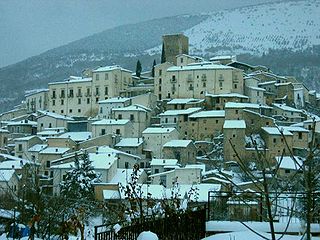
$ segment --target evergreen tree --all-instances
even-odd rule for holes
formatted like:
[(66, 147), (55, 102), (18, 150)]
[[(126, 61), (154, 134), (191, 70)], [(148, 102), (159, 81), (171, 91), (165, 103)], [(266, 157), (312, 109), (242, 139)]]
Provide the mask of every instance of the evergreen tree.
[(140, 78), (142, 70), (142, 67), (140, 62), (138, 59), (136, 67), (136, 76)]
[(75, 157), (74, 167), (75, 168), (67, 172), (66, 179), (61, 184), (61, 194), (68, 198), (75, 199), (79, 199), (77, 198), (91, 200), (94, 198), (94, 190), (93, 183), (98, 181), (98, 176), (92, 167), (91, 162), (87, 153), (82, 156), (81, 162), (78, 156)]
[(154, 77), (155, 73), (156, 60), (154, 59), (151, 73), (152, 77)]
[(166, 62), (165, 52), (164, 47), (164, 43), (162, 46), (161, 62), (162, 63)]

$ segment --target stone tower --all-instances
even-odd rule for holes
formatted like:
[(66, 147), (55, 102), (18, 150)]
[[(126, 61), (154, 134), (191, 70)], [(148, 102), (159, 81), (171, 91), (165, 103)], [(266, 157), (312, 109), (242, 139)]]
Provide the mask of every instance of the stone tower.
[(163, 50), (165, 57), (166, 62), (170, 62), (175, 64), (176, 65), (177, 64), (176, 60), (176, 56), (180, 54), (189, 54), (189, 48), (188, 37), (182, 34), (171, 34), (169, 35), (164, 35), (163, 38)]

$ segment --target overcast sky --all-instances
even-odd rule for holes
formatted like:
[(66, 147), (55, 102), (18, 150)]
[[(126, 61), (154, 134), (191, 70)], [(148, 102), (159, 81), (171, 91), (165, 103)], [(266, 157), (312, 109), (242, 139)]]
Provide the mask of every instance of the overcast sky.
[(98, 32), (120, 25), (128, 23), (134, 23), (150, 19), (187, 13), (193, 14), (218, 10), (273, 1), (275, 0), (164, 0), (0, 0), (0, 67), (11, 64), (50, 49)]

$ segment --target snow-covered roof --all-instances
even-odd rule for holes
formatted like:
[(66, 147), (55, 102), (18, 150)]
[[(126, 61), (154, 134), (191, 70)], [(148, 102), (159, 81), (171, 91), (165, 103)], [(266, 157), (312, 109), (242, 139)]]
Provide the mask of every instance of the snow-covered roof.
[(108, 66), (100, 67), (92, 71), (95, 73), (98, 72), (104, 72), (116, 70), (119, 70), (131, 73), (133, 72), (129, 70), (123, 68), (118, 65), (114, 65), (112, 66)]
[(277, 82), (275, 81), (268, 81), (264, 82), (258, 83), (258, 86), (273, 85)]
[(309, 131), (301, 126), (283, 126), (282, 128), (289, 131), (290, 132), (304, 132), (308, 133)]
[(3, 160), (1, 159), (8, 160), (15, 160), (20, 162), (21, 161), (25, 161), (25, 159), (14, 156), (8, 154), (0, 153), (0, 159)]
[(294, 160), (291, 156), (286, 156), (280, 157), (282, 156), (276, 156), (276, 159), (279, 165), (280, 162), (280, 168), (284, 169), (299, 170), (303, 165), (303, 160), (300, 158), (296, 156), (294, 156)]
[(15, 172), (15, 170), (0, 170), (0, 182), (6, 182), (10, 181), (10, 180), (14, 174)]
[(19, 160), (9, 160), (0, 162), (0, 169), (1, 169), (0, 171), (3, 170), (21, 169), (22, 169), (23, 166), (27, 164), (34, 164), (34, 163), (28, 160), (22, 159)]
[(114, 146), (119, 147), (137, 147), (141, 145), (142, 143), (143, 145), (143, 139), (141, 138), (123, 138)]
[(14, 141), (28, 141), (37, 136), (33, 135), (30, 135), (32, 136), (28, 136), (19, 138), (15, 138)]
[(249, 89), (257, 91), (266, 91), (266, 89), (258, 87), (250, 86), (248, 86)]
[(25, 97), (27, 97), (43, 92), (47, 92), (50, 90), (48, 89), (32, 89), (34, 90), (29, 90), (25, 91)]
[(177, 165), (178, 161), (177, 159), (152, 159), (150, 165), (151, 166), (172, 166)]
[(15, 218), (13, 217), (18, 217), (20, 214), (20, 212), (11, 210), (4, 209), (0, 209), (0, 218), (13, 219)]
[(0, 133), (9, 133), (9, 131), (5, 129), (1, 129), (0, 127)]
[(112, 111), (137, 111), (150, 112), (151, 110), (151, 109), (139, 104), (133, 104), (135, 105), (126, 106), (128, 107), (116, 108), (112, 109)]
[(76, 142), (86, 141), (87, 140), (91, 138), (92, 137), (92, 133), (90, 132), (67, 132), (65, 133), (61, 134), (63, 135), (58, 136), (58, 138), (69, 138)]
[(159, 134), (170, 133), (174, 131), (175, 129), (176, 128), (172, 128), (158, 127), (150, 127), (146, 129), (141, 133), (144, 134)]
[(184, 148), (186, 147), (191, 143), (193, 142), (190, 140), (172, 140), (168, 142), (163, 145), (163, 147), (171, 147)]
[(49, 145), (46, 144), (37, 144), (33, 146), (28, 149), (28, 152), (39, 152), (44, 149)]
[(263, 108), (272, 109), (272, 107), (266, 105), (251, 103), (247, 103), (231, 102), (227, 102), (225, 105), (225, 109), (230, 108), (245, 108), (258, 109)]
[(60, 81), (48, 83), (48, 85), (67, 84), (65, 83), (84, 83), (91, 82), (92, 80), (91, 76), (90, 78), (86, 78), (75, 76), (70, 76), (70, 77), (63, 81)]
[(101, 146), (97, 148), (97, 152), (99, 153), (116, 154), (120, 154), (124, 155), (129, 156), (136, 159), (141, 159), (140, 157), (135, 155), (131, 154), (115, 149), (108, 146)]
[(273, 106), (274, 106), (285, 111), (287, 111), (301, 113), (304, 111), (300, 110), (299, 110), (295, 108), (288, 106), (284, 104), (278, 104), (274, 103)]
[(98, 102), (99, 104), (102, 103), (123, 103), (131, 100), (129, 99), (131, 98), (119, 97), (113, 97), (115, 98), (111, 98), (104, 100), (102, 100)]
[(187, 169), (196, 169), (194, 168), (199, 169), (203, 172), (205, 172), (206, 167), (205, 164), (188, 164), (184, 167)]
[(130, 120), (126, 119), (101, 119), (103, 120), (96, 121), (91, 124), (93, 125), (124, 125), (130, 122)]
[(196, 103), (200, 103), (204, 101), (204, 99), (200, 99), (188, 98), (177, 98), (175, 99), (170, 100), (172, 101), (167, 102), (167, 105), (180, 104), (187, 104)]
[[(113, 177), (110, 181), (110, 183), (126, 185), (127, 183), (131, 182), (131, 176), (133, 172), (133, 169), (117, 169), (115, 175)], [(140, 177), (144, 172), (144, 170), (143, 169), (139, 169), (137, 172), (137, 177), (140, 178)]]
[(42, 154), (63, 154), (70, 150), (70, 148), (60, 147), (48, 147), (39, 152)]
[(46, 116), (51, 117), (57, 119), (65, 120), (70, 121), (71, 121), (75, 120), (71, 117), (67, 117), (69, 116), (62, 115), (55, 113), (47, 111), (39, 110), (38, 111), (41, 115), (40, 114), (39, 118)]
[(189, 109), (173, 110), (168, 110), (163, 113), (159, 114), (159, 116), (175, 116), (180, 115), (191, 114), (197, 112), (201, 110), (201, 108), (187, 108)]
[(33, 121), (26, 120), (23, 120), (19, 121), (9, 121), (7, 124), (7, 126), (11, 126), (26, 125), (37, 126), (37, 122)]
[(246, 124), (244, 120), (225, 120), (223, 128), (226, 129), (231, 129), (236, 128), (241, 129), (246, 128)]
[(210, 118), (210, 117), (214, 118), (219, 117), (223, 117), (224, 119), (225, 115), (225, 110), (210, 110), (208, 111), (201, 111), (193, 114), (188, 117), (191, 118)]
[(119, 189), (114, 190), (108, 189), (104, 190), (103, 191), (103, 199), (106, 200), (119, 199), (121, 198), (120, 195)]
[(223, 55), (225, 56), (221, 55), (220, 56), (216, 56), (212, 57), (209, 59), (210, 61), (225, 60), (230, 60), (235, 59), (235, 56), (231, 55)]
[(220, 97), (223, 98), (240, 98), (247, 99), (250, 97), (237, 93), (232, 93), (216, 94), (206, 93), (205, 96), (216, 98)]
[(199, 63), (195, 63), (189, 64), (185, 66), (173, 66), (168, 68), (167, 71), (167, 72), (184, 71), (204, 70), (228, 70), (235, 69), (235, 68), (228, 66), (218, 64), (214, 64), (210, 62), (201, 62)]
[[(277, 127), (262, 127), (262, 129), (266, 132), (271, 135), (281, 135), (281, 133)], [(283, 131), (283, 135), (288, 136), (293, 136), (293, 134), (287, 130), (283, 128), (280, 128), (281, 131)]]

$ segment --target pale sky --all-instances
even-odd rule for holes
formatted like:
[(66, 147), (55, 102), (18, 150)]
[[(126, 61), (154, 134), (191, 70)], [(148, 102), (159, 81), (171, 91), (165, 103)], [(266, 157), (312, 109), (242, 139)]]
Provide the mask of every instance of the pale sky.
[(150, 19), (183, 14), (193, 14), (262, 3), (275, 1), (273, 0), (227, 0), (223, 1), (219, 0), (0, 0), (0, 67), (5, 66), (35, 55), (50, 49), (98, 32), (117, 26), (129, 23), (135, 23)]

